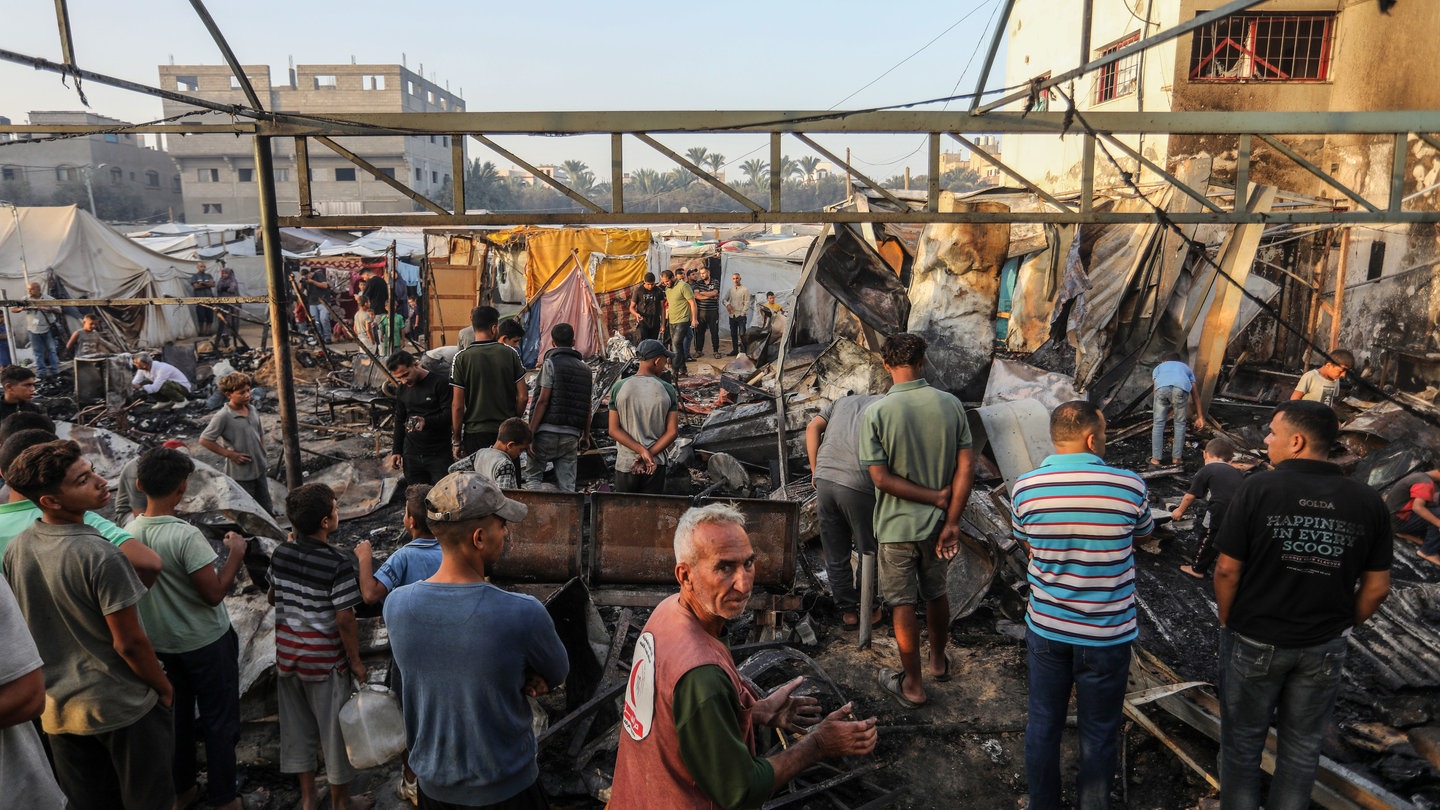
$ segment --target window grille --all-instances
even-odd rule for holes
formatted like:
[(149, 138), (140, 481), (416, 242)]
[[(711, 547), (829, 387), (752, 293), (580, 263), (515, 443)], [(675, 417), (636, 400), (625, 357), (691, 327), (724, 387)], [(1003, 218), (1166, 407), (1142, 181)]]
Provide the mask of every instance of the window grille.
[(1199, 82), (1252, 81), (1308, 82), (1329, 80), (1331, 47), (1335, 18), (1335, 14), (1237, 14), (1219, 20), (1193, 33), (1189, 80)]
[[(1135, 53), (1124, 59), (1110, 63), (1100, 68), (1096, 76), (1093, 89), (1093, 103), (1098, 104), (1135, 93), (1139, 76), (1139, 54)], [(1104, 57), (1139, 41), (1139, 33), (1136, 32), (1100, 50), (1096, 56)]]

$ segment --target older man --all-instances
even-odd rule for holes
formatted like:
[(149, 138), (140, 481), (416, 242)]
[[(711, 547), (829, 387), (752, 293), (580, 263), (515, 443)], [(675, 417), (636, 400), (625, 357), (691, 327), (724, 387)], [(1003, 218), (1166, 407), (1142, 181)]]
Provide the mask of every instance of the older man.
[(25, 321), (39, 376), (43, 378), (53, 377), (60, 371), (55, 336), (52, 330), (61, 316), (62, 309), (42, 303), (54, 299), (43, 291), (40, 282), (30, 282), (27, 286), (28, 303), (24, 306), (13, 307), (12, 312), (25, 313), (26, 317)]
[[(745, 517), (731, 505), (715, 504), (689, 509), (677, 523), (674, 544), (679, 592), (656, 607), (638, 640), (627, 692), (610, 807), (614, 810), (661, 807), (684, 808), (754, 808), (809, 766), (825, 758), (871, 753), (877, 740), (876, 719), (849, 720), (850, 703), (821, 718), (816, 699), (793, 695), (804, 679), (797, 678), (762, 699), (739, 677), (727, 646), (718, 638), (726, 622), (744, 613), (753, 587), (755, 555), (745, 529)], [(776, 755), (756, 756), (757, 726), (770, 726), (792, 730), (809, 725), (809, 732)]]

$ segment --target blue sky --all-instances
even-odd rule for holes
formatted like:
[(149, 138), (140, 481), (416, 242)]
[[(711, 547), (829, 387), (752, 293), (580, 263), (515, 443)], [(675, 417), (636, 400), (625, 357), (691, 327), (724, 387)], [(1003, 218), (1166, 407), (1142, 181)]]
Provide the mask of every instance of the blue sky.
[[(297, 63), (400, 63), (403, 54), (408, 65), (465, 96), (468, 110), (848, 109), (895, 104), (971, 91), (1001, 0), (903, 0), (892, 4), (839, 0), (826, 3), (742, 0), (702, 5), (639, 0), (610, 3), (557, 0), (535, 3), (270, 0), (209, 0), (207, 6), (243, 63), (267, 63), (281, 77), (290, 57)], [(218, 51), (187, 0), (69, 0), (78, 63), (85, 68), (154, 86), (161, 63), (222, 63)], [(81, 109), (77, 96), (55, 75), (0, 62), (0, 114), (22, 123), (30, 110)], [(0, 48), (59, 60), (60, 49), (52, 0), (6, 0)], [(822, 139), (835, 152), (852, 147), (858, 168), (884, 178), (905, 170), (926, 171), (921, 136)], [(509, 139), (505, 144), (536, 164), (577, 157), (596, 165), (608, 160), (605, 139)], [(137, 122), (160, 117), (159, 100), (88, 83), (84, 86), (94, 112)], [(705, 145), (738, 161), (742, 154), (765, 158), (761, 137), (726, 136), (692, 140), (665, 138), (671, 148)], [(626, 141), (626, 168), (668, 168), (667, 160), (635, 141)], [(806, 155), (803, 145), (787, 139), (786, 154)], [(506, 161), (472, 144), (471, 156)], [(990, 86), (1002, 84), (1003, 55)]]

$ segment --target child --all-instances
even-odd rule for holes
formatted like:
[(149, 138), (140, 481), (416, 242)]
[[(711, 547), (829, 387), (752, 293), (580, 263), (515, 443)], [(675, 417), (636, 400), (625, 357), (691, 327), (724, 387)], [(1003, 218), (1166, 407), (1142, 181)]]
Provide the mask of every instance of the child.
[(400, 350), (403, 344), (403, 339), (406, 328), (405, 317), (398, 313), (389, 314), (382, 314), (375, 318), (376, 324), (376, 330), (379, 340), (377, 354), (386, 356)]
[(243, 562), (248, 542), (235, 531), (223, 536), (228, 556), (218, 575), (214, 565), (217, 555), (201, 531), (174, 515), (176, 507), (185, 496), (195, 464), (184, 451), (161, 446), (139, 457), (137, 484), (146, 497), (144, 514), (133, 521), (129, 530), (138, 539), (161, 556), (163, 566), (158, 580), (138, 605), (141, 618), (175, 692), (173, 720), (175, 746), (172, 771), (178, 806), (188, 806), (196, 794), (195, 719), (198, 705), (207, 765), (207, 800), (210, 807), (239, 810), (235, 745), (240, 733), (238, 639), (223, 603)]
[[(356, 545), (355, 552), (359, 566), (359, 586), (365, 602), (374, 605), (396, 588), (429, 579), (439, 570), (443, 553), (428, 524), (426, 516), (426, 498), (433, 486), (427, 484), (416, 484), (407, 487), (404, 526), (413, 540), (389, 556), (379, 570), (372, 574), (373, 562), (370, 542), (364, 539)], [(415, 774), (409, 767), (407, 750), (403, 763), (402, 782), (396, 787), (399, 799), (415, 802), (419, 794)], [(397, 666), (390, 670), (390, 690), (398, 698), (402, 693), (402, 676)]]
[(525, 330), (517, 318), (507, 318), (499, 322), (498, 331), (498, 342), (508, 346), (518, 354), (520, 353), (520, 347), (525, 335)]
[(368, 672), (360, 659), (354, 609), (362, 600), (352, 556), (330, 546), (327, 539), (338, 529), (339, 517), (335, 494), (326, 484), (310, 483), (291, 489), (285, 500), (286, 511), (293, 527), (294, 539), (277, 547), (271, 560), (269, 601), (275, 606), (277, 684), (281, 772), (299, 774), (302, 810), (314, 810), (319, 802), (314, 789), (317, 744), (323, 749), (333, 808), (347, 808), (349, 803), (349, 784), (355, 777), (340, 729), (338, 714), (352, 691), (350, 676), (363, 683)]
[(1320, 367), (1309, 371), (1302, 375), (1291, 395), (1290, 400), (1303, 399), (1322, 402), (1328, 406), (1333, 406), (1339, 395), (1341, 381), (1354, 366), (1355, 360), (1351, 352), (1342, 349), (1330, 352), (1334, 362), (1328, 361)]
[(785, 315), (785, 310), (776, 300), (774, 292), (767, 292), (765, 301), (759, 306), (759, 313), (762, 317), (762, 325), (767, 327), (774, 315)]
[(512, 416), (501, 424), (494, 445), (474, 453), (472, 464), (463, 464), (466, 471), (472, 470), (486, 476), (502, 489), (519, 489), (517, 463), (524, 452), (529, 449), (533, 434), (524, 419)]
[[(137, 607), (147, 591), (122, 552), (83, 521), (87, 513), (102, 508), (110, 499), (107, 481), (96, 473), (75, 442), (55, 440), (27, 447), (7, 469), (9, 485), (36, 504), (42, 516), (8, 543), (2, 567), (42, 658), (46, 693), (41, 725), (49, 738), (57, 780), (74, 807), (171, 807), (175, 797), (171, 774), (173, 690), (142, 626)], [(14, 796), (6, 804), (24, 805), (27, 797)]]
[(357, 342), (374, 353), (377, 346), (375, 332), (375, 324), (369, 300), (363, 297), (357, 298), (357, 309), (354, 319), (354, 334)]
[[(250, 376), (243, 372), (233, 372), (220, 379), (217, 387), (227, 401), (214, 415), (200, 437), (199, 444), (204, 448), (226, 459), (225, 472), (250, 494), (267, 513), (274, 514), (266, 475), (267, 465), (263, 432), (258, 414), (251, 405), (251, 389), (253, 382)], [(228, 447), (219, 444), (219, 439), (224, 439)]]
[(82, 328), (73, 332), (66, 344), (66, 350), (71, 352), (73, 357), (90, 356), (118, 351), (106, 338), (97, 331), (98, 321), (97, 316), (88, 313), (82, 320)]
[[(1191, 392), (1195, 383), (1193, 371), (1180, 358), (1178, 353), (1171, 352), (1166, 354), (1152, 372), (1154, 394), (1152, 416), (1152, 453), (1148, 465), (1153, 468), (1161, 466), (1161, 456), (1166, 422), (1173, 411), (1174, 431), (1172, 442), (1171, 465), (1180, 465), (1186, 433), (1186, 421)], [(1202, 426), (1203, 421), (1197, 417), (1196, 428)]]
[(19, 412), (39, 413), (41, 409), (32, 402), (36, 389), (36, 373), (28, 367), (7, 365), (0, 372), (0, 387), (3, 387), (3, 397), (0, 397), (0, 420)]
[(1172, 513), (1172, 519), (1180, 520), (1197, 498), (1204, 498), (1209, 504), (1192, 564), (1179, 566), (1181, 571), (1198, 579), (1203, 578), (1219, 553), (1212, 542), (1221, 525), (1229, 502), (1244, 480), (1244, 475), (1230, 463), (1234, 457), (1235, 449), (1231, 442), (1223, 438), (1215, 438), (1208, 442), (1203, 452), (1204, 465), (1196, 475), (1181, 502)]

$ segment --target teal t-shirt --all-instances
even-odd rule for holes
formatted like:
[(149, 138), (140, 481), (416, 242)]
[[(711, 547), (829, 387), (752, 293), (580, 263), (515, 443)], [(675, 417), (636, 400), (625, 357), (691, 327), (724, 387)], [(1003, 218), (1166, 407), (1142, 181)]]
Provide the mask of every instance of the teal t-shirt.
[[(868, 407), (864, 414), (859, 441), (860, 463), (865, 466), (885, 465), (893, 473), (923, 487), (940, 490), (951, 484), (955, 473), (958, 453), (973, 444), (962, 402), (955, 396), (931, 387), (924, 379), (894, 385), (884, 397)], [(943, 522), (944, 511), (932, 505), (904, 500), (877, 490), (873, 524), (876, 540), (882, 543), (921, 542), (933, 537)]]
[[(11, 503), (0, 504), (0, 556), (4, 552), (11, 539), (41, 518), (40, 508), (28, 499)], [(84, 524), (92, 527), (113, 545), (118, 546), (128, 540), (133, 539), (132, 535), (114, 523), (93, 512), (86, 512), (83, 520)]]
[(139, 516), (128, 526), (136, 538), (159, 555), (162, 561), (162, 569), (156, 581), (138, 605), (138, 613), (156, 652), (176, 654), (195, 651), (219, 639), (232, 626), (224, 604), (211, 606), (203, 600), (190, 579), (190, 574), (216, 562), (217, 555), (202, 533), (197, 528), (174, 516)]

